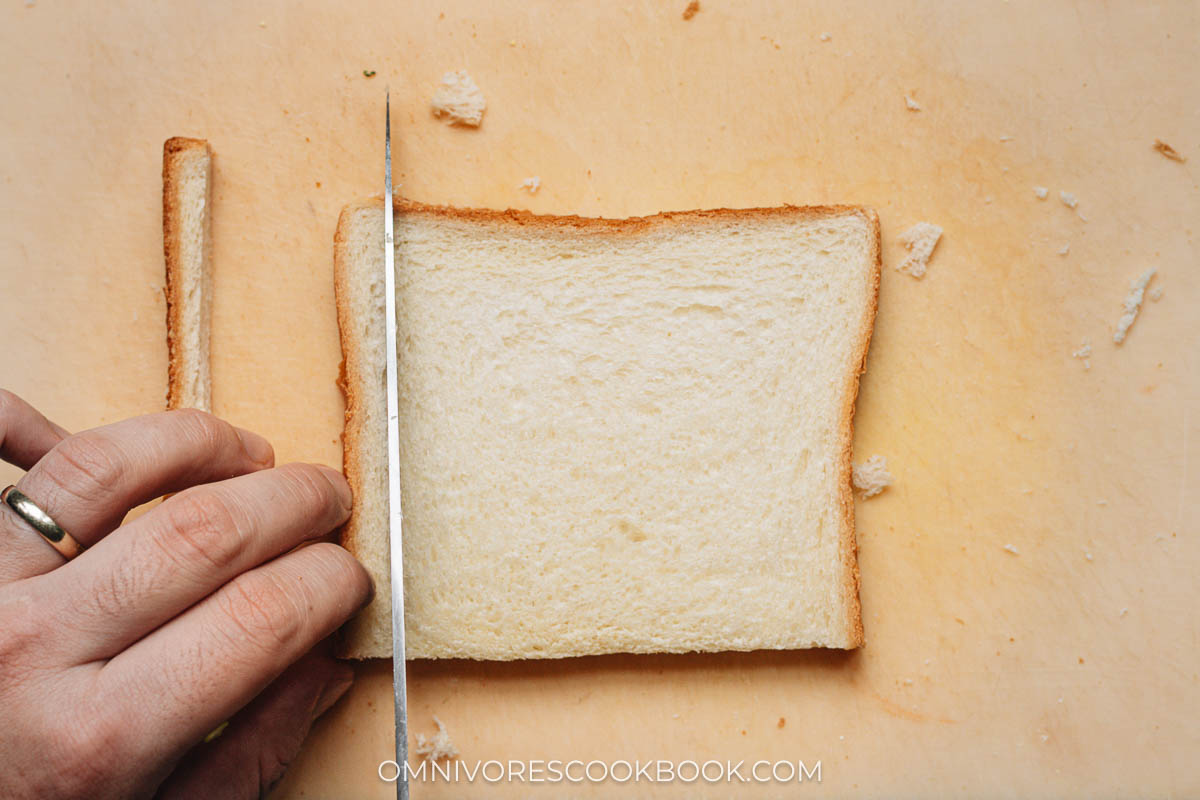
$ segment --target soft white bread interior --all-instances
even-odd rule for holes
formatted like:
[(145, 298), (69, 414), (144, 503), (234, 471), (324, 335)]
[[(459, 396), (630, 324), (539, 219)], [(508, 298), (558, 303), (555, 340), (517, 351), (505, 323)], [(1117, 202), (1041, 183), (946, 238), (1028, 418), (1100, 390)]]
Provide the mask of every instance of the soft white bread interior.
[(176, 137), (165, 141), (163, 159), (163, 221), (166, 280), (168, 363), (168, 408), (196, 408), (211, 411), (210, 334), (212, 291), (211, 258), (211, 198), (212, 158), (208, 143), (203, 140)]
[(431, 99), (431, 108), (435, 116), (442, 118), (449, 124), (477, 127), (481, 124), (483, 115), (486, 109), (486, 101), (482, 92), (465, 70), (444, 73), (441, 84)]
[[(399, 203), (395, 235), (407, 654), (411, 658), (521, 659), (607, 653), (858, 647), (862, 642), (850, 464), (853, 410), (875, 315), (879, 273), (879, 231), (875, 212), (857, 207), (783, 208), (675, 213), (619, 221), (451, 209)], [(391, 655), (387, 509), (382, 202), (346, 207), (335, 242), (336, 295), (344, 356), (342, 383), (346, 397), (345, 470), (357, 498), (342, 540), (376, 578), (375, 600), (345, 629), (344, 655), (379, 658)]]

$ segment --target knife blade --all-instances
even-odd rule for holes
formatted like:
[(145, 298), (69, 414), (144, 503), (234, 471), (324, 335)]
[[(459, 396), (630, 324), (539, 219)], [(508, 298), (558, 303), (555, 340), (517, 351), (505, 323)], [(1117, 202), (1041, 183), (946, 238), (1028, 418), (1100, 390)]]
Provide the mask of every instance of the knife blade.
[(401, 491), (398, 458), (399, 450), (398, 409), (398, 372), (396, 335), (396, 289), (390, 124), (390, 90), (385, 99), (385, 186), (384, 211), (386, 350), (390, 574), (392, 621), (395, 758), (399, 771), (396, 783), (398, 800), (408, 800), (409, 794), (407, 763), (408, 750), (404, 606), (404, 588)]

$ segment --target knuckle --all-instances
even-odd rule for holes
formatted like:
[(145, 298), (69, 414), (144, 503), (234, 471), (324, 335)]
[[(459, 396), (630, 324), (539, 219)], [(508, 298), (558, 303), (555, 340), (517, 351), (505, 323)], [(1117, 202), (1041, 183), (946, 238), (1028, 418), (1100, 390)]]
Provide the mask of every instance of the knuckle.
[(308, 548), (316, 558), (320, 559), (322, 565), (328, 573), (331, 583), (338, 591), (339, 595), (348, 595), (358, 600), (365, 599), (372, 589), (371, 579), (366, 570), (357, 559), (341, 546), (328, 542), (320, 542), (312, 545)]
[(58, 492), (83, 500), (93, 500), (108, 489), (124, 471), (120, 452), (108, 439), (98, 432), (85, 432), (64, 439), (47, 454), (38, 465), (38, 473)]
[(230, 439), (233, 434), (232, 428), (228, 423), (209, 413), (196, 409), (177, 409), (169, 412), (178, 422), (186, 437), (190, 438), (202, 452), (215, 452), (221, 449)]
[(139, 570), (128, 568), (124, 563), (115, 569), (104, 571), (97, 575), (88, 592), (86, 602), (95, 616), (105, 620), (120, 620), (129, 612), (131, 602), (136, 602), (136, 598), (143, 596), (139, 589), (141, 579)]
[(162, 505), (160, 525), (155, 526), (151, 537), (154, 543), (171, 561), (185, 565), (202, 565), (209, 570), (224, 573), (235, 567), (246, 548), (249, 535), (249, 524), (243, 512), (235, 511), (235, 505), (229, 502), (220, 491), (212, 487), (198, 487), (178, 494)]
[(264, 650), (273, 651), (294, 646), (297, 638), (306, 628), (311, 612), (309, 604), (297, 601), (282, 582), (268, 573), (253, 572), (245, 574), (227, 586), (227, 590), (218, 595), (218, 606), (234, 627), (235, 632)]
[(338, 493), (330, 480), (320, 468), (313, 465), (303, 464), (289, 464), (277, 469), (286, 481), (289, 493), (293, 495), (293, 500), (305, 508), (322, 511), (340, 507), (341, 503)]

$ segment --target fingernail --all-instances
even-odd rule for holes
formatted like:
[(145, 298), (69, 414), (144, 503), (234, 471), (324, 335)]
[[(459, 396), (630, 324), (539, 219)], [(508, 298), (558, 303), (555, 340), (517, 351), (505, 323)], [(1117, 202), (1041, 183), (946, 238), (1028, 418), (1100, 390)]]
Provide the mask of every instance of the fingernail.
[(342, 473), (329, 467), (322, 465), (318, 465), (324, 472), (337, 493), (344, 509), (348, 511), (352, 508), (353, 498), (351, 490), (349, 485)]
[(314, 720), (322, 715), (327, 711), (346, 693), (353, 683), (353, 672), (347, 669), (347, 674), (335, 677), (324, 687), (314, 709), (313, 716)]
[(242, 429), (235, 429), (245, 451), (249, 457), (254, 463), (269, 466), (273, 465), (274, 457), (273, 448), (267, 440), (258, 434)]

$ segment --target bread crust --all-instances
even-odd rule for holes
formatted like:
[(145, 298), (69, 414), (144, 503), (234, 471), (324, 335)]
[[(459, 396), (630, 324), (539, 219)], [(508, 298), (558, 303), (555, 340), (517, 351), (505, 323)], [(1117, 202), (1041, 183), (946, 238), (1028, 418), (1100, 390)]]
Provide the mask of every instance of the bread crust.
[(863, 207), (858, 210), (867, 217), (873, 233), (874, 246), (871, 258), (872, 265), (871, 290), (859, 333), (860, 348), (856, 358), (857, 365), (848, 377), (843, 392), (843, 402), (840, 415), (842, 447), (839, 498), (843, 513), (843, 525), (841, 535), (841, 552), (843, 571), (843, 590), (846, 601), (848, 649), (861, 647), (865, 642), (861, 613), (860, 584), (852, 477), (853, 423), (861, 375), (866, 369), (866, 363), (877, 310), (882, 264), (880, 223), (877, 213), (872, 209)]
[(184, 376), (181, 335), (185, 311), (182, 300), (182, 229), (181, 176), (184, 165), (188, 159), (207, 156), (211, 159), (211, 148), (206, 140), (182, 137), (174, 137), (165, 141), (163, 149), (163, 234), (165, 263), (165, 285), (168, 369), (167, 409), (176, 409), (183, 406)]
[[(343, 471), (355, 497), (359, 496), (364, 482), (363, 469), (356, 455), (363, 432), (361, 387), (365, 385), (364, 351), (348, 298), (350, 257), (345, 248), (350, 220), (361, 204), (345, 206), (340, 214), (334, 238), (334, 269), (335, 301), (342, 354), (337, 383), (345, 402), (343, 435)], [(338, 632), (335, 649), (339, 656), (345, 658), (361, 658), (382, 657), (382, 653), (371, 652), (365, 641), (370, 628), (369, 611), (364, 609)], [(361, 504), (353, 503), (349, 517), (339, 531), (339, 543), (357, 557), (360, 553), (358, 544), (364, 534)], [(382, 197), (375, 205), (382, 206)]]
[[(838, 428), (841, 440), (839, 498), (842, 520), (839, 541), (842, 576), (841, 585), (847, 614), (845, 650), (864, 644), (852, 483), (853, 420), (860, 376), (864, 370), (877, 309), (881, 267), (880, 223), (875, 210), (861, 206), (844, 205), (759, 207), (746, 209), (725, 208), (659, 213), (647, 216), (616, 219), (534, 214), (523, 210), (493, 210), (431, 205), (394, 197), (396, 214), (420, 214), (452, 221), (508, 225), (529, 230), (534, 235), (568, 233), (573, 237), (584, 235), (643, 235), (658, 229), (695, 222), (778, 217), (809, 219), (856, 214), (866, 221), (873, 237), (871, 289), (858, 337), (860, 345), (843, 389)], [(335, 299), (343, 357), (337, 381), (346, 402), (343, 438), (343, 470), (356, 497), (364, 483), (364, 471), (356, 456), (362, 432), (360, 390), (365, 384), (364, 349), (348, 298), (351, 255), (345, 248), (353, 215), (366, 208), (383, 208), (382, 196), (344, 206), (334, 236)], [(383, 657), (383, 653), (373, 652), (366, 642), (372, 623), (363, 613), (346, 624), (339, 637), (338, 655), (348, 658)], [(340, 532), (340, 543), (356, 556), (366, 531), (356, 503)]]

